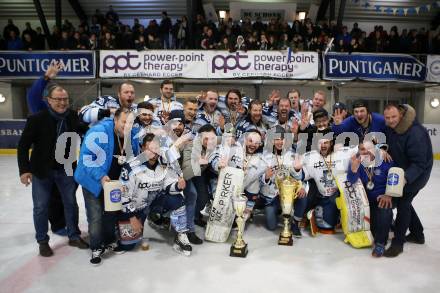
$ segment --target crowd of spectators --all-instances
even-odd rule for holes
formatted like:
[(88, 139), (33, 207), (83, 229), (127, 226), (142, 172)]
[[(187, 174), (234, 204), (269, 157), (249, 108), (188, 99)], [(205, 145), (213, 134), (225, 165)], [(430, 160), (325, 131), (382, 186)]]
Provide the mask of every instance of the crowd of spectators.
[(347, 26), (338, 27), (334, 21), (315, 24), (309, 19), (301, 21), (295, 21), (292, 26), (286, 21), (272, 19), (268, 22), (263, 22), (260, 18), (253, 21), (249, 18), (239, 21), (231, 19), (223, 20), (218, 24), (211, 21), (206, 21), (202, 15), (197, 15), (191, 31), (188, 19), (184, 16), (173, 22), (165, 10), (160, 21), (150, 20), (147, 26), (142, 25), (137, 17), (131, 27), (121, 22), (117, 13), (111, 6), (105, 15), (97, 9), (90, 22), (83, 22), (76, 28), (66, 19), (61, 27), (54, 26), (51, 34), (47, 39), (39, 26), (34, 30), (28, 22), (21, 34), (19, 29), (10, 19), (3, 31), (3, 38), (0, 37), (0, 50), (42, 50), (46, 49), (67, 50), (79, 50), (83, 49), (94, 50), (129, 49), (143, 50), (154, 49), (220, 49), (233, 51), (238, 50), (282, 50), (289, 47), (298, 51), (315, 51), (320, 52), (326, 49), (329, 43), (333, 38), (333, 43), (330, 50), (340, 52), (362, 52), (421, 53), (440, 54), (440, 30), (428, 30), (424, 28), (407, 30), (399, 30), (397, 26), (393, 26), (389, 32), (380, 25), (376, 26), (373, 32), (368, 33), (363, 31), (356, 22), (350, 30)]

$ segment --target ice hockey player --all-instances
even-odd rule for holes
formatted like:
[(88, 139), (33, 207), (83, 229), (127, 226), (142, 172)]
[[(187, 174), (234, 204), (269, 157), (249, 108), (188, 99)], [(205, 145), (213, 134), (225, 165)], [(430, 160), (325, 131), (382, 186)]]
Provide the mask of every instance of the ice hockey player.
[(339, 213), (334, 199), (339, 195), (339, 191), (335, 182), (335, 176), (341, 173), (345, 173), (348, 167), (351, 156), (357, 152), (357, 147), (352, 148), (344, 147), (336, 151), (334, 149), (334, 142), (332, 134), (329, 129), (321, 133), (325, 136), (317, 142), (319, 151), (313, 150), (305, 154), (303, 160), (299, 156), (295, 156), (294, 167), (297, 179), (305, 180), (314, 179), (317, 185), (317, 192), (309, 193), (307, 197), (307, 201), (308, 217), (310, 221), (311, 233), (314, 237), (318, 231), (324, 234), (333, 234), (335, 226), (337, 223)]
[[(266, 218), (266, 227), (270, 230), (275, 230), (278, 223), (278, 211), (280, 208), (279, 195), (279, 191), (276, 185), (275, 180), (278, 173), (283, 173), (294, 177), (293, 168), (293, 154), (290, 147), (285, 143), (287, 139), (285, 129), (279, 125), (275, 127), (275, 134), (273, 138), (273, 147), (271, 152), (266, 150), (263, 154), (263, 160), (265, 173), (260, 176), (260, 194), (257, 205), (263, 206)], [(301, 239), (302, 235), (299, 227), (299, 223), (302, 219), (304, 215), (307, 203), (307, 193), (303, 186), (298, 193), (298, 197), (294, 200), (294, 214), (291, 227), (294, 237)]]
[[(185, 187), (185, 181), (177, 176), (173, 169), (159, 163), (159, 154), (160, 150), (159, 143), (153, 134), (147, 134), (143, 140), (141, 156), (144, 156), (144, 162), (139, 158), (124, 165), (121, 174), (121, 180), (123, 184), (124, 191), (122, 195), (122, 209), (125, 217), (129, 219), (133, 233), (142, 237), (143, 233), (143, 226), (148, 216), (151, 209), (160, 210), (164, 213), (171, 212), (170, 217), (172, 227), (177, 233), (174, 242), (173, 248), (178, 252), (187, 256), (191, 254), (192, 248), (187, 237), (186, 212), (182, 192)], [(128, 250), (134, 248), (136, 244), (122, 246)]]

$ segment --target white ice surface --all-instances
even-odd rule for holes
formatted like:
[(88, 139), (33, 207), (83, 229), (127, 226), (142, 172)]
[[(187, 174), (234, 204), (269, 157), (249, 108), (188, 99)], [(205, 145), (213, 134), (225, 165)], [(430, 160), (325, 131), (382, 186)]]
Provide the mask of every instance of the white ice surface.
[[(50, 234), (50, 243), (56, 254), (50, 258), (38, 257), (38, 247), (34, 239), (31, 189), (20, 184), (15, 156), (0, 156), (0, 292), (193, 292), (269, 292), (440, 292), (440, 225), (439, 220), (440, 201), (439, 194), (440, 162), (436, 162), (430, 181), (415, 199), (414, 205), (425, 227), (426, 245), (406, 244), (402, 255), (393, 259), (382, 258), (378, 259), (372, 258), (370, 249), (355, 249), (343, 243), (343, 235), (321, 235), (312, 239), (306, 230), (302, 239), (295, 241), (292, 247), (277, 246), (278, 231), (271, 232), (262, 227), (262, 218), (256, 218), (255, 223), (248, 226), (244, 236), (249, 246), (249, 255), (244, 259), (228, 257), (232, 237), (228, 243), (219, 244), (206, 242), (200, 246), (193, 246), (193, 254), (189, 257), (178, 255), (171, 248), (173, 234), (156, 232), (147, 226), (145, 236), (150, 238), (150, 251), (139, 250), (121, 255), (114, 255), (103, 260), (102, 266), (93, 267), (89, 264), (90, 250), (81, 250), (67, 246), (67, 239)], [(77, 197), (80, 208), (80, 228), (86, 233), (87, 227), (82, 194), (78, 190)], [(198, 229), (197, 234), (202, 235), (202, 230)]]

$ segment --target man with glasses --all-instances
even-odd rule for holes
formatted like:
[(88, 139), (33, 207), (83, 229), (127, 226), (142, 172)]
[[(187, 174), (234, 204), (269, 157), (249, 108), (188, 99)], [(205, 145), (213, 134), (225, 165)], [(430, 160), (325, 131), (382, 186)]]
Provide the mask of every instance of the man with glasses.
[[(63, 134), (69, 132), (79, 134), (80, 123), (76, 112), (69, 108), (69, 97), (65, 89), (59, 86), (53, 86), (48, 92), (48, 108), (47, 108), (28, 118), (17, 148), (20, 180), (26, 187), (32, 182), (33, 214), (34, 224), (36, 232), (36, 239), (39, 244), (39, 251), (41, 256), (48, 257), (53, 255), (53, 251), (49, 245), (48, 226), (48, 208), (53, 186), (57, 185), (62, 198), (69, 240), (69, 245), (87, 250), (88, 246), (81, 238), (77, 228), (78, 218), (76, 196), (76, 185), (72, 174), (66, 174), (65, 168), (56, 159), (56, 152), (60, 152), (65, 157), (71, 153), (74, 143), (72, 139), (68, 140), (64, 149), (56, 149), (57, 140)], [(29, 151), (32, 146), (32, 153), (29, 159)]]

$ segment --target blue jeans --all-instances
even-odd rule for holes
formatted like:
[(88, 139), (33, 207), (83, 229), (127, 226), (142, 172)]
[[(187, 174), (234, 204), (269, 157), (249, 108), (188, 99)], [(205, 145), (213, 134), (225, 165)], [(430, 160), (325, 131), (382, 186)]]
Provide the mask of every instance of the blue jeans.
[(392, 222), (393, 217), (393, 213), (391, 208), (379, 208), (376, 202), (370, 200), (370, 213), (371, 223), (370, 228), (372, 233), (374, 237), (375, 244), (380, 244), (386, 246), (390, 229)]
[(91, 250), (97, 249), (116, 241), (115, 226), (119, 218), (120, 214), (119, 212), (112, 212), (110, 213), (104, 212), (103, 195), (102, 191), (98, 198), (96, 197), (89, 191), (86, 188), (82, 187), (85, 204), (87, 218), (90, 241), (90, 246)]
[[(279, 211), (281, 207), (280, 206), (279, 198), (278, 196), (270, 200), (264, 197), (260, 197), (265, 203), (264, 208), (266, 220), (266, 228), (269, 230), (274, 230), (277, 228)], [(307, 198), (300, 198), (294, 200), (294, 219), (299, 221), (303, 218), (307, 203)]]
[(49, 201), (52, 195), (52, 189), (54, 184), (56, 184), (60, 192), (64, 208), (65, 220), (66, 220), (67, 232), (69, 239), (77, 239), (81, 236), (77, 230), (78, 216), (78, 206), (76, 200), (76, 190), (77, 186), (72, 176), (67, 176), (63, 169), (54, 169), (49, 172), (46, 178), (39, 178), (33, 175), (32, 186), (33, 212), (33, 217), (36, 234), (36, 238), (37, 242), (45, 242), (49, 241), (48, 230), (48, 213)]
[(183, 192), (185, 197), (184, 200), (186, 209), (187, 221), (187, 227), (190, 232), (195, 232), (195, 226), (194, 221), (196, 209), (197, 195), (197, 191), (193, 182), (192, 179), (186, 181), (186, 186)]

